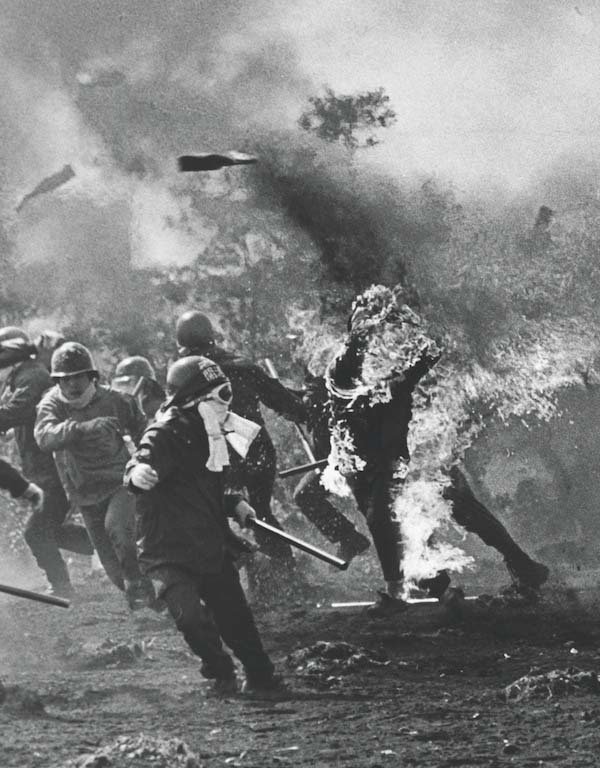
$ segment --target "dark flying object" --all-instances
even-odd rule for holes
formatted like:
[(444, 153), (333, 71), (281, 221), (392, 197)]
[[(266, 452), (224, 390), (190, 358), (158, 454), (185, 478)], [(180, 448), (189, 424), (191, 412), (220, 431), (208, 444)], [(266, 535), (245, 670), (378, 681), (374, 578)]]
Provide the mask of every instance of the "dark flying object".
[(257, 157), (234, 151), (230, 151), (223, 154), (209, 153), (205, 153), (193, 155), (185, 155), (177, 158), (179, 172), (196, 172), (217, 170), (227, 166), (240, 165), (247, 165), (257, 163)]
[(113, 87), (122, 84), (126, 78), (124, 73), (115, 69), (109, 69), (107, 70), (101, 70), (94, 73), (84, 72), (79, 73), (76, 78), (80, 86), (89, 88), (98, 87)]
[(75, 176), (75, 173), (70, 165), (65, 165), (61, 170), (43, 180), (29, 193), (25, 195), (16, 208), (18, 213), (28, 201), (36, 196), (50, 192), (63, 185)]

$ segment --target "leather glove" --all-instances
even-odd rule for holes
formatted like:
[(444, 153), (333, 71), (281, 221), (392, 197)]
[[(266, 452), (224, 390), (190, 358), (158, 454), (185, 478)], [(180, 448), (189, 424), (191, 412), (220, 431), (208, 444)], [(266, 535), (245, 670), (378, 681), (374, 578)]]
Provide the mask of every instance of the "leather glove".
[(135, 466), (130, 473), (129, 478), (129, 482), (137, 488), (146, 491), (150, 490), (158, 483), (159, 477), (155, 470), (148, 464), (141, 463)]
[(43, 504), (44, 494), (42, 489), (34, 483), (30, 482), (23, 494), (22, 493), (22, 498), (26, 499), (31, 502), (32, 507), (35, 511), (39, 511)]
[(256, 519), (257, 516), (255, 510), (245, 500), (241, 500), (236, 506), (234, 512), (236, 520), (241, 527), (248, 527), (250, 519)]
[(118, 418), (114, 417), (101, 416), (82, 422), (78, 423), (78, 431), (80, 435), (85, 437), (95, 435), (97, 435), (102, 432), (108, 432), (110, 431), (120, 433), (121, 431), (121, 426)]

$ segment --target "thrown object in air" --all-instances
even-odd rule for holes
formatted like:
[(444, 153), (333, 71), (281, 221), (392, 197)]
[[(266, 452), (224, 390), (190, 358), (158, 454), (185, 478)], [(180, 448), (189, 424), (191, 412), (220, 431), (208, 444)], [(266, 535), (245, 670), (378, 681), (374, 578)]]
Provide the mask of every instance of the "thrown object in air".
[(79, 85), (90, 88), (95, 87), (113, 87), (122, 84), (126, 79), (124, 73), (116, 69), (107, 69), (103, 70), (98, 70), (94, 72), (81, 72), (77, 74), (76, 78)]
[(45, 193), (50, 192), (65, 184), (76, 175), (69, 163), (59, 171), (44, 179), (29, 193), (24, 196), (16, 208), (18, 213), (28, 201), (33, 198)]
[(222, 154), (212, 153), (204, 153), (192, 155), (184, 155), (177, 158), (179, 172), (197, 172), (218, 170), (224, 167), (239, 165), (248, 165), (257, 163), (257, 157), (234, 151), (230, 151)]

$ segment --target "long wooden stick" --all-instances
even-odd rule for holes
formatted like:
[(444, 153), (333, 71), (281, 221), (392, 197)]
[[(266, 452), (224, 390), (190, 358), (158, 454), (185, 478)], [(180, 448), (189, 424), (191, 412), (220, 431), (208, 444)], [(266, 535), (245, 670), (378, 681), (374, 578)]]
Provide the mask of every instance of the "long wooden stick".
[(287, 542), (291, 545), (306, 552), (311, 555), (341, 570), (347, 570), (349, 563), (311, 544), (265, 522), (256, 518), (252, 518), (248, 521), (248, 525), (256, 529), (261, 530)]
[(299, 474), (303, 474), (314, 470), (323, 468), (328, 464), (328, 459), (322, 459), (311, 463), (300, 465), (280, 471), (278, 474), (281, 479)]

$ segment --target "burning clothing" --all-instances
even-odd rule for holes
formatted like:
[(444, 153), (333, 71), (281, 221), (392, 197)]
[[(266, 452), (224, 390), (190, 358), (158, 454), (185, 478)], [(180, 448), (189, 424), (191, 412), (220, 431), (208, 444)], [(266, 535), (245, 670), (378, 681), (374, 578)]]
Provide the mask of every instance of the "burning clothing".
[(400, 582), (402, 577), (399, 527), (393, 516), (392, 505), (406, 476), (409, 454), (407, 440), (412, 411), (413, 392), (418, 382), (438, 360), (441, 354), (437, 344), (427, 335), (421, 319), (407, 306), (399, 303), (397, 295), (383, 286), (374, 286), (355, 300), (349, 324), (349, 334), (345, 347), (332, 362), (327, 372), (327, 387), (330, 394), (332, 413), (332, 452), (330, 460), (337, 464), (336, 468), (348, 481), (360, 510), (365, 517), (387, 582)]
[[(321, 483), (321, 473), (313, 471), (303, 477), (294, 490), (294, 500), (306, 518), (314, 524), (329, 541), (342, 543), (350, 547), (357, 545), (359, 550), (368, 548), (368, 542), (357, 531), (354, 525), (332, 504), (329, 493)], [(315, 459), (326, 459), (329, 455), (331, 446), (330, 437), (330, 423), (331, 413), (326, 385), (324, 377), (311, 377), (307, 381), (303, 400), (306, 408), (307, 416), (306, 422), (311, 435)]]
[(111, 496), (121, 487), (123, 472), (130, 455), (122, 436), (128, 435), (136, 442), (145, 427), (145, 419), (134, 399), (97, 385), (89, 403), (79, 408), (74, 407), (62, 397), (58, 385), (48, 392), (39, 404), (34, 436), (43, 451), (54, 454), (63, 485), (71, 501), (82, 506), (98, 504)]

